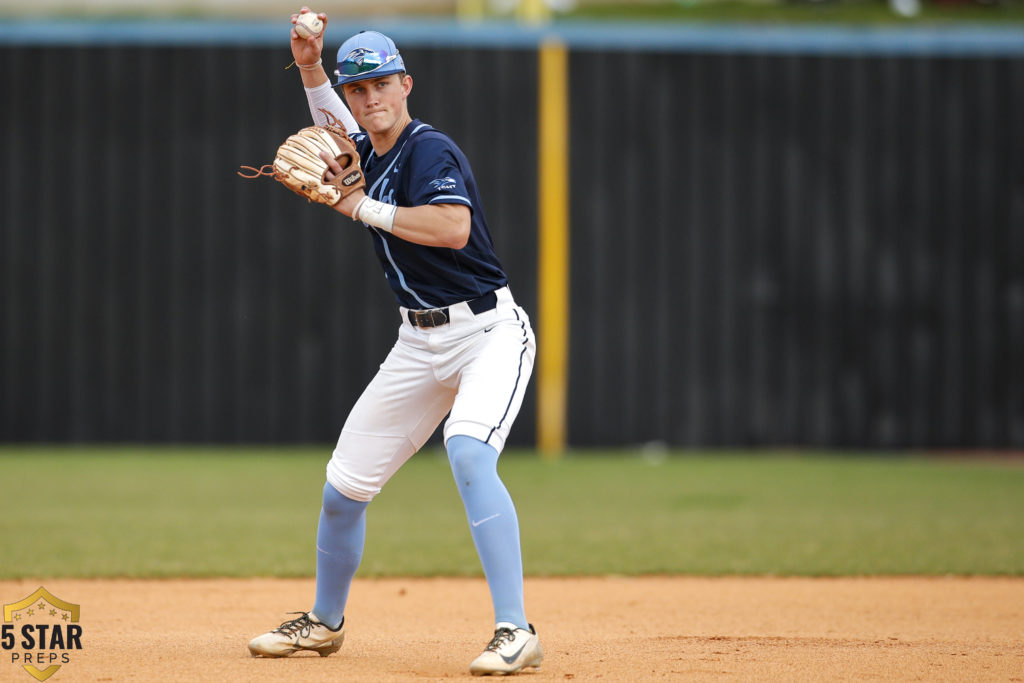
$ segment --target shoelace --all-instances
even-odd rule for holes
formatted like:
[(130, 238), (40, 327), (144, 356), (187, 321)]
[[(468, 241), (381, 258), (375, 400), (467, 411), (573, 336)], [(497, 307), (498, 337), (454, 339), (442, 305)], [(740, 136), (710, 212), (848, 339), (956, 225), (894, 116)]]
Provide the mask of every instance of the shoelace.
[(310, 618), (308, 613), (302, 612), (292, 612), (289, 614), (300, 614), (301, 616), (289, 621), (282, 623), (275, 631), (287, 636), (293, 636), (297, 631), (301, 637), (308, 637), (312, 629), (315, 625)]
[(505, 627), (503, 627), (496, 630), (494, 636), (485, 649), (489, 651), (496, 651), (506, 642), (513, 642), (516, 637), (512, 629)]

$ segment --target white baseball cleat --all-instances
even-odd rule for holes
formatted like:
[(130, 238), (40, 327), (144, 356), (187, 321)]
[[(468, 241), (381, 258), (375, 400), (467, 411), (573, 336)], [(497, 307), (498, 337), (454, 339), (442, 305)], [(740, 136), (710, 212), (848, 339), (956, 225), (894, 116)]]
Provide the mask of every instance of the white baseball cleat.
[(539, 667), (543, 659), (543, 652), (534, 627), (529, 624), (529, 630), (518, 628), (513, 623), (497, 623), (494, 636), (481, 655), (471, 663), (470, 672), (474, 675), (499, 675), (512, 674), (531, 667)]
[(321, 657), (325, 657), (339, 650), (344, 640), (344, 619), (337, 630), (333, 630), (312, 618), (310, 614), (305, 612), (292, 613), (301, 614), (298, 618), (285, 622), (275, 629), (251, 640), (247, 646), (253, 657), (286, 657), (300, 650), (316, 651)]

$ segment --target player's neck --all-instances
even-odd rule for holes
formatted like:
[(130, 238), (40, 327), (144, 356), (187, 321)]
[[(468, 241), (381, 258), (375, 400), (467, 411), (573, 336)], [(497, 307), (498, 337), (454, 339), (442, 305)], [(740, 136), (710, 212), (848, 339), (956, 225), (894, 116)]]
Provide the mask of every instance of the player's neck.
[(377, 133), (368, 130), (368, 135), (375, 153), (378, 157), (382, 157), (388, 153), (393, 147), (401, 136), (405, 129), (412, 120), (411, 116), (407, 114), (399, 118), (391, 128), (386, 131)]

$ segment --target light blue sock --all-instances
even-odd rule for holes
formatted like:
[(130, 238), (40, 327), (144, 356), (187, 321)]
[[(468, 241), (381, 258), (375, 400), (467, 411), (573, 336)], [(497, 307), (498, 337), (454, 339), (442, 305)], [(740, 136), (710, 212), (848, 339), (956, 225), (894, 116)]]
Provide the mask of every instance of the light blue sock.
[(328, 482), (323, 488), (323, 504), (320, 516), (317, 537), (316, 597), (313, 612), (317, 620), (335, 630), (342, 621), (352, 580), (361, 560), (365, 539), (367, 502), (353, 501), (338, 491)]
[(465, 507), (475, 545), (483, 567), (492, 598), (496, 622), (508, 622), (522, 628), (528, 628), (524, 608), (522, 563), (517, 515), (509, 493), (497, 473), (498, 452), (494, 448), (475, 438), (459, 435), (447, 440), (447, 450), (454, 478)]

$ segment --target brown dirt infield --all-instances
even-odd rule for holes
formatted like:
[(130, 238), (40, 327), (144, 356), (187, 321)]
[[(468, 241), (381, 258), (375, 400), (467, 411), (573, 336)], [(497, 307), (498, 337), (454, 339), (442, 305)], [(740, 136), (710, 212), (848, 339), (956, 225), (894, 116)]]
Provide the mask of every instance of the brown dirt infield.
[[(771, 578), (611, 577), (607, 578), (527, 578), (527, 611), (542, 637), (546, 658), (543, 667), (519, 680), (690, 680), (823, 681), (827, 680), (1024, 681), (1024, 578)], [(58, 598), (81, 605), (82, 646), (50, 681), (377, 681), (469, 679), (468, 664), (490, 637), (490, 603), (483, 579), (433, 579), (360, 579), (354, 585), (348, 612), (349, 631), (342, 651), (325, 659), (311, 654), (279, 660), (250, 659), (245, 646), (249, 638), (281, 622), (288, 611), (310, 608), (314, 586), (313, 579), (93, 580), (0, 581), (0, 603), (16, 602), (43, 585)], [(29, 682), (35, 680), (4, 652), (0, 680)]]

